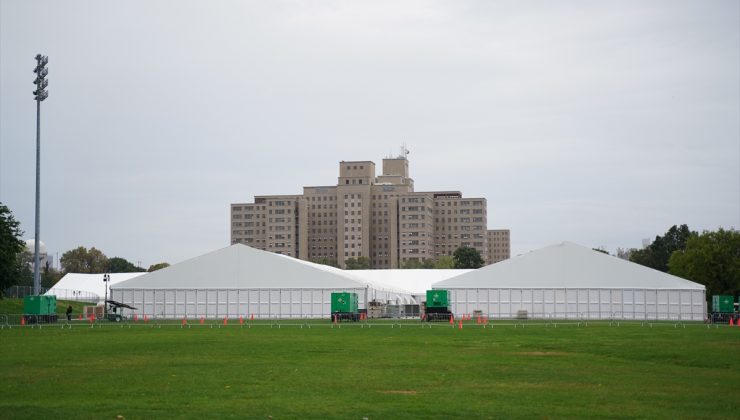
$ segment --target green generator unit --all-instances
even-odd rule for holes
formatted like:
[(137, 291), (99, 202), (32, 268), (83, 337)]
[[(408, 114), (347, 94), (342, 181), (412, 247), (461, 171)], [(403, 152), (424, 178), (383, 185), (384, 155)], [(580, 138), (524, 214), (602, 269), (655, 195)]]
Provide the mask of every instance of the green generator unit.
[(426, 290), (426, 302), (425, 309), (426, 319), (428, 322), (439, 321), (448, 321), (452, 314), (449, 307), (450, 293), (448, 290)]
[(39, 323), (57, 323), (57, 304), (55, 295), (29, 295), (24, 298), (24, 312), (23, 316), (26, 323), (30, 323), (34, 324)]
[(360, 314), (358, 304), (358, 297), (357, 293), (345, 292), (332, 292), (331, 297), (331, 316), (333, 321), (340, 321), (345, 320), (356, 321), (360, 321)]
[(733, 313), (735, 309), (734, 308), (734, 297), (730, 295), (712, 295), (712, 313)]

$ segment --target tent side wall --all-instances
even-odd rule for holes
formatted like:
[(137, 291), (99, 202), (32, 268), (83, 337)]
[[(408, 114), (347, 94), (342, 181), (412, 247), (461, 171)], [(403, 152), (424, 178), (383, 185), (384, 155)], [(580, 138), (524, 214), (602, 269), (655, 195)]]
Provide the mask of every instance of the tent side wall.
[(655, 289), (573, 288), (473, 288), (469, 289), (448, 289), (451, 293), (451, 307), (454, 314), (471, 314), (478, 311), (491, 318), (515, 318), (522, 315), (521, 311), (527, 311), (527, 318), (546, 319), (601, 319), (672, 320), (703, 321), (706, 316), (705, 290), (697, 289)]
[(345, 288), (341, 289), (319, 288), (223, 289), (210, 288), (179, 289), (116, 288), (112, 290), (112, 298), (137, 308), (124, 314), (162, 318), (194, 318), (205, 317), (209, 318), (226, 317), (253, 316), (257, 319), (324, 318), (329, 318), (332, 292), (357, 292), (360, 309), (365, 309), (367, 300), (377, 299), (384, 301), (394, 301), (404, 296), (393, 292), (368, 288)]

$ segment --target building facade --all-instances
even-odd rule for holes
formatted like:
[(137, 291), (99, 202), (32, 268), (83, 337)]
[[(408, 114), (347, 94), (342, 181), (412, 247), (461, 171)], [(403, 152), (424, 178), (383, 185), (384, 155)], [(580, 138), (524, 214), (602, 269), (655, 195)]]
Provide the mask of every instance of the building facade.
[(488, 252), (487, 263), (492, 264), (510, 258), (510, 231), (507, 229), (499, 229), (497, 230), (488, 230), (487, 232)]
[[(507, 229), (505, 241), (487, 231), (487, 204), (485, 198), (464, 198), (459, 191), (414, 192), (414, 180), (409, 175), (409, 161), (403, 156), (383, 159), (381, 175), (376, 175), (376, 164), (370, 161), (343, 161), (339, 163), (339, 177), (336, 185), (303, 187), (303, 195), (273, 195), (255, 196), (253, 203), (231, 203), (231, 244), (241, 243), (260, 249), (310, 261), (331, 260), (343, 268), (347, 259), (365, 257), (369, 259), (371, 268), (400, 268), (414, 260), (418, 262), (435, 259), (442, 255), (452, 255), (458, 247), (465, 246), (477, 249), (487, 264), (503, 259), (502, 254), (508, 256), (509, 236)], [(495, 238), (496, 254), (491, 253), (491, 238)]]

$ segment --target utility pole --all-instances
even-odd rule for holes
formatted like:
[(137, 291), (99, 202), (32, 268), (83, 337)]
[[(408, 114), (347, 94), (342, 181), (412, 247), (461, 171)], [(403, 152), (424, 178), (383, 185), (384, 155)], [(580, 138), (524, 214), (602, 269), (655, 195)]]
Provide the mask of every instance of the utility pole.
[(106, 318), (107, 318), (108, 308), (108, 286), (110, 279), (110, 274), (106, 273), (106, 275), (105, 273), (103, 279), (105, 286), (105, 292), (104, 309), (104, 313)]
[(35, 211), (35, 230), (34, 253), (34, 294), (39, 296), (40, 290), (40, 258), (39, 254), (40, 228), (40, 108), (41, 102), (48, 97), (48, 91), (45, 90), (48, 85), (48, 80), (45, 79), (48, 74), (48, 70), (46, 66), (48, 63), (48, 57), (38, 54), (34, 57), (37, 61), (37, 65), (34, 70), (36, 77), (33, 83), (36, 85), (36, 89), (33, 93), (37, 104), (36, 145), (36, 188)]

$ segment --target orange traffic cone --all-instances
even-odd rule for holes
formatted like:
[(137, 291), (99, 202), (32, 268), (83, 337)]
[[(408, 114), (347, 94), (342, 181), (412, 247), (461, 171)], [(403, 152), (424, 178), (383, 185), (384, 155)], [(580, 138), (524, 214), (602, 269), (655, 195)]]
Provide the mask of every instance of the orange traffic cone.
[(133, 321), (136, 322), (137, 322), (138, 318), (138, 316), (139, 315), (135, 314), (133, 316)]
[(462, 329), (463, 327), (463, 323), (461, 319), (459, 322), (459, 329)]
[(184, 316), (182, 319), (182, 324), (183, 326), (187, 324), (186, 318)]
[(144, 323), (147, 323), (148, 322), (148, 318), (147, 315), (144, 315)]
[(228, 317), (224, 317), (223, 324), (224, 325), (228, 325)]
[(454, 322), (453, 315), (450, 315), (450, 317), (449, 321), (450, 325), (454, 325)]
[(250, 320), (253, 321), (254, 320), (254, 316), (252, 313), (250, 316)]
[(730, 317), (729, 321), (729, 325), (732, 326), (734, 325), (734, 321), (732, 317)]
[(481, 318), (479, 315), (477, 318), (477, 324), (481, 325), (479, 324), (481, 324)]
[(25, 316), (22, 316), (21, 319), (21, 326), (25, 326), (26, 324)]
[(483, 318), (484, 324), (484, 326), (487, 326), (488, 322), (488, 321), (487, 317), (485, 317)]
[(200, 324), (203, 325), (205, 321), (204, 317), (202, 316), (200, 319)]
[(241, 317), (240, 315), (239, 320), (240, 325), (243, 325), (244, 324), (244, 320), (242, 315)]

